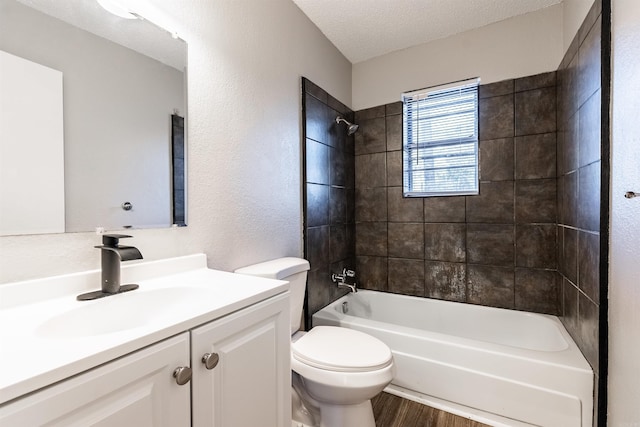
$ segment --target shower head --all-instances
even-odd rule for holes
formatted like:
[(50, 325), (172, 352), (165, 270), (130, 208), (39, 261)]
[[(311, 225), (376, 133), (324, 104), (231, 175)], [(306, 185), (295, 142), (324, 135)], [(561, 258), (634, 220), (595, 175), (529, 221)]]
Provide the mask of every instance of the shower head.
[(347, 132), (349, 136), (354, 134), (358, 129), (360, 125), (350, 123), (350, 122), (339, 116), (337, 117), (336, 118), (336, 123), (344, 122), (348, 127)]

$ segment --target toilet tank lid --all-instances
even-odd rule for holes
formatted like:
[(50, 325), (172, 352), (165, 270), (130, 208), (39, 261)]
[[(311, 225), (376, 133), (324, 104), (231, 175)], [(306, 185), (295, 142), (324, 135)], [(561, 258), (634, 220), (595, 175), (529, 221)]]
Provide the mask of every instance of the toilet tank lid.
[(236, 273), (275, 279), (284, 279), (294, 274), (309, 270), (310, 266), (308, 261), (302, 258), (290, 257), (284, 257), (240, 268), (233, 271)]

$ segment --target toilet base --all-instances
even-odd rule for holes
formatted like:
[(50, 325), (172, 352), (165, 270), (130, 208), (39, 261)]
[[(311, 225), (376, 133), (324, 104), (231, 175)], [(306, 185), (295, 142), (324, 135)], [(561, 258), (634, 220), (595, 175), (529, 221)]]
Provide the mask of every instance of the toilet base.
[(301, 388), (300, 380), (298, 375), (292, 372), (292, 386), (291, 390), (292, 400), (292, 427), (319, 427), (320, 412), (315, 401)]
[[(376, 427), (370, 400), (356, 405), (326, 405), (321, 408), (320, 425), (316, 424), (308, 418), (298, 416), (301, 414), (295, 414), (292, 420), (292, 427), (351, 427), (355, 426), (362, 427)], [(314, 424), (305, 423), (310, 422)]]
[(322, 404), (320, 407), (321, 418), (320, 427), (351, 427), (355, 426), (362, 427), (375, 427), (375, 422), (371, 402), (372, 401), (368, 400), (362, 403), (351, 405), (338, 405)]
[(375, 427), (375, 422), (371, 402), (370, 400), (355, 404), (346, 405), (332, 404), (317, 401), (310, 396), (302, 386), (301, 377), (296, 373), (292, 371), (292, 427)]

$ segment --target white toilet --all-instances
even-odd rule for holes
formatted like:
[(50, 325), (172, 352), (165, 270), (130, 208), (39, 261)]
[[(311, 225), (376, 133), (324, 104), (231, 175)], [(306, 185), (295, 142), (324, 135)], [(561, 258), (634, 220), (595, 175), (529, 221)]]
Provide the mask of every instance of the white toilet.
[(299, 331), (302, 315), (307, 273), (310, 264), (304, 259), (289, 257), (265, 262), (238, 269), (237, 273), (289, 281), (291, 296), (291, 326), (292, 342), (291, 346), (293, 427), (376, 427), (370, 400), (391, 382), (394, 372), (394, 366), (391, 351), (388, 346), (376, 338), (352, 329), (329, 326), (318, 326), (307, 332)]

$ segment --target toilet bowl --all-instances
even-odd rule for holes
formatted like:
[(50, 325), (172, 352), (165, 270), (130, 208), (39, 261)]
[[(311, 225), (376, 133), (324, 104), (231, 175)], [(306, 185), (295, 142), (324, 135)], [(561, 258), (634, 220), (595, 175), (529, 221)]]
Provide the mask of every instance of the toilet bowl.
[(290, 281), (291, 305), (291, 332), (292, 336), (291, 353), (292, 381), (292, 425), (296, 427), (376, 427), (370, 400), (391, 382), (395, 370), (391, 351), (388, 346), (376, 338), (356, 330), (331, 326), (317, 326), (306, 332), (299, 331), (309, 263), (303, 259), (290, 257), (277, 259), (238, 269), (237, 273)]

